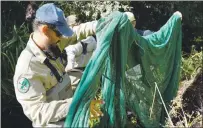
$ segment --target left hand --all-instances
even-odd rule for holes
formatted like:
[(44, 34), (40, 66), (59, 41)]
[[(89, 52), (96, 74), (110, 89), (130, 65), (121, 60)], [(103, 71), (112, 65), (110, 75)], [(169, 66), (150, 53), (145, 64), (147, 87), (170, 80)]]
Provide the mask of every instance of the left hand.
[(100, 117), (101, 116), (103, 116), (103, 114), (100, 110), (100, 108), (96, 105), (99, 104), (104, 104), (104, 101), (102, 100), (92, 100), (90, 104), (90, 119), (96, 119)]

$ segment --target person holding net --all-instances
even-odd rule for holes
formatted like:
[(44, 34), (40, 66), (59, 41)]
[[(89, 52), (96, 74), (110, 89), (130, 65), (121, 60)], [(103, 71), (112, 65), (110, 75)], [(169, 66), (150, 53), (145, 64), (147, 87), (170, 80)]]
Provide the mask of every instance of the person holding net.
[[(16, 97), (18, 101), (22, 106), (24, 114), (29, 118), (32, 122), (33, 127), (62, 127), (66, 116), (69, 111), (72, 100), (73, 93), (72, 86), (73, 84), (77, 84), (79, 82), (79, 78), (75, 76), (70, 72), (65, 72), (64, 61), (63, 57), (61, 55), (61, 51), (67, 46), (75, 43), (77, 39), (82, 39), (86, 37), (95, 33), (96, 21), (85, 23), (80, 25), (75, 33), (70, 28), (67, 24), (62, 10), (52, 3), (48, 3), (43, 5), (35, 11), (31, 10), (35, 15), (32, 22), (34, 32), (30, 34), (30, 37), (26, 47), (21, 53), (19, 57), (16, 65), (15, 72), (13, 80), (15, 91)], [(90, 108), (90, 112), (94, 111), (93, 112), (93, 117), (98, 117), (102, 114), (96, 107), (92, 106)], [(100, 103), (103, 101), (99, 101), (91, 100), (93, 105), (98, 102)]]
[(128, 17), (128, 18), (135, 29), (136, 32), (142, 36), (145, 36), (149, 35), (153, 33), (153, 31), (149, 30), (142, 30), (136, 29), (136, 20), (134, 14), (131, 12), (125, 12), (125, 13)]

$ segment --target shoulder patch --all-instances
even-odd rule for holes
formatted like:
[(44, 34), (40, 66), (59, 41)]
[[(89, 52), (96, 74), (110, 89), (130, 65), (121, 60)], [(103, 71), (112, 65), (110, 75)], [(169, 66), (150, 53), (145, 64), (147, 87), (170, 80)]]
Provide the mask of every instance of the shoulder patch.
[(24, 93), (28, 92), (29, 88), (30, 88), (30, 84), (29, 80), (23, 77), (21, 77), (20, 79), (19, 77), (17, 84), (17, 88), (19, 92)]

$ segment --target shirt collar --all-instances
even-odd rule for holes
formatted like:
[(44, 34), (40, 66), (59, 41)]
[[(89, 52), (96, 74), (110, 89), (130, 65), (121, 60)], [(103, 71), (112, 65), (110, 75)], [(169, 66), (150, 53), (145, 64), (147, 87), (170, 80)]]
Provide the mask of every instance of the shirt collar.
[(33, 32), (30, 36), (27, 46), (28, 46), (34, 55), (35, 56), (39, 59), (41, 63), (43, 63), (47, 57), (46, 56), (42, 50), (37, 46), (32, 37), (33, 37)]

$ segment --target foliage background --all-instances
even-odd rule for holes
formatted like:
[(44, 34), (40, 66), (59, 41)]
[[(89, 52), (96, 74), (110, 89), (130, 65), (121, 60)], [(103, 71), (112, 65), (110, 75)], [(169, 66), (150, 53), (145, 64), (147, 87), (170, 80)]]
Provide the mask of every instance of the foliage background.
[[(114, 10), (125, 11), (131, 11), (134, 13), (137, 20), (137, 29), (147, 29), (155, 31), (159, 30), (160, 27), (165, 24), (171, 15), (177, 10), (181, 12), (183, 16), (182, 25), (183, 36), (182, 49), (183, 54), (182, 61), (183, 62), (182, 69), (182, 80), (191, 78), (199, 67), (202, 68), (202, 56), (203, 30), (203, 2), (197, 1), (190, 2), (184, 1), (165, 2), (161, 1), (157, 2), (143, 1), (118, 1), (120, 2), (114, 1), (87, 1), (82, 2), (66, 1), (58, 1), (54, 3), (64, 10), (66, 16), (72, 14), (76, 14), (80, 23), (88, 21), (95, 20), (99, 19), (100, 17), (104, 17)], [(15, 96), (13, 84), (13, 77), (17, 60), (21, 52), (26, 45), (30, 32), (29, 28), (29, 24), (25, 22), (25, 12), (28, 2), (29, 1), (2, 1), (1, 4), (1, 83), (2, 119), (2, 127), (11, 127), (22, 126), (31, 127), (31, 122), (23, 115), (22, 109), (20, 105), (17, 101)], [(37, 5), (39, 6), (45, 3), (49, 3), (46, 1), (36, 1)]]

